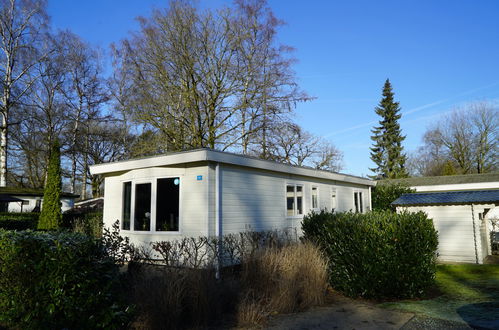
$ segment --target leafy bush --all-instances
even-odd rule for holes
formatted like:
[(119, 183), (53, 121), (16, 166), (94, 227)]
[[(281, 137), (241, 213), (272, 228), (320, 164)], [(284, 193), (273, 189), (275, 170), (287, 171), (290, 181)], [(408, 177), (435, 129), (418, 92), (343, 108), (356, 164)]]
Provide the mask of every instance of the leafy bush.
[(98, 238), (102, 236), (103, 230), (103, 214), (101, 211), (83, 212), (74, 209), (69, 211), (68, 211), (63, 214), (62, 227), (71, 230), (71, 231), (81, 233)]
[(0, 230), (0, 322), (14, 328), (33, 329), (58, 329), (67, 328), (71, 329), (92, 328), (121, 328), (127, 320), (127, 308), (118, 294), (120, 276), (118, 268), (108, 256), (100, 242), (84, 235), (64, 232), (52, 233), (25, 231), (8, 231)]
[(350, 296), (357, 296), (378, 298), (383, 297), (393, 297), (402, 298), (419, 296), (434, 283), (438, 238), (431, 219), (421, 212), (396, 214), (390, 211), (371, 212), (366, 214), (352, 213), (328, 213), (323, 211), (305, 216), (303, 222), (303, 230), (306, 238), (316, 242), (323, 248), (328, 258), (329, 266), (330, 283), (332, 287)]
[(19, 230), (36, 229), (39, 217), (39, 213), (0, 213), (0, 229), (13, 230)]
[(391, 210), (395, 212), (395, 208), (390, 204), (394, 201), (404, 193), (411, 193), (416, 191), (408, 187), (408, 186), (400, 184), (379, 184), (372, 190), (372, 205), (373, 211)]

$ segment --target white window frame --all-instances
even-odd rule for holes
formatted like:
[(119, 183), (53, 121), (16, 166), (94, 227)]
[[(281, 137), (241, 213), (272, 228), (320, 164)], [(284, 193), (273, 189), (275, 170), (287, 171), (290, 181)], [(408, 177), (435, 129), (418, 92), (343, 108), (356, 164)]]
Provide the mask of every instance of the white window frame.
[[(284, 203), (285, 205), (285, 212), (286, 218), (301, 218), (304, 216), (305, 210), (305, 193), (304, 184), (301, 184), (293, 182), (286, 182), (284, 187), (285, 197)], [(287, 187), (290, 186), (294, 186), (294, 202), (293, 215), (288, 215), (287, 200)], [(301, 187), (302, 189), (302, 214), (297, 214), (297, 187)]]
[(331, 187), (330, 192), (330, 200), (331, 212), (335, 211), (338, 207), (337, 190), (335, 187)]
[[(162, 176), (150, 178), (133, 179), (121, 180), (121, 207), (122, 209), (124, 201), (123, 198), (123, 184), (126, 182), (131, 182), (131, 197), (130, 220), (130, 229), (128, 230), (122, 229), (123, 217), (123, 211), (121, 210), (120, 221), (120, 231), (136, 234), (150, 234), (152, 233), (160, 235), (177, 235), (182, 234), (183, 220), (182, 222), (183, 179), (183, 175), (172, 175), (168, 176)], [(166, 179), (169, 178), (179, 178), (179, 227), (178, 231), (156, 231), (156, 217), (157, 195), (157, 181), (160, 179)], [(151, 183), (151, 204), (150, 227), (150, 231), (139, 231), (134, 229), (135, 213), (135, 200), (136, 184)]]
[[(363, 195), (363, 191), (359, 190), (354, 190), (353, 195), (353, 204), (355, 213), (364, 213), (365, 205), (364, 207)], [(359, 207), (358, 209), (357, 206), (355, 202), (355, 198), (357, 194), (358, 205)]]
[[(315, 185), (312, 185), (311, 188), (311, 210), (318, 211), (319, 211), (320, 207), (320, 197), (319, 186)], [(313, 192), (315, 188), (316, 192), (316, 205), (314, 208), (314, 196)]]

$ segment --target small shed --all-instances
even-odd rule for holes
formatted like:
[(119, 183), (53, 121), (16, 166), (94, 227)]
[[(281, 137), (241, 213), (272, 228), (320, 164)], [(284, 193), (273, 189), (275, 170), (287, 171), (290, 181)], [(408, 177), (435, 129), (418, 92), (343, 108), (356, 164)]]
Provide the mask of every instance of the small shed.
[(356, 176), (289, 165), (231, 153), (205, 149), (200, 149), (145, 158), (94, 165), (90, 167), (92, 175), (104, 176), (104, 201), (103, 218), (105, 227), (109, 227), (116, 221), (120, 222), (121, 233), (129, 237), (132, 242), (141, 243), (178, 239), (183, 237), (216, 236), (250, 230), (257, 231), (294, 229), (300, 232), (303, 216), (312, 210), (318, 211), (322, 209), (344, 211), (365, 212), (371, 209), (371, 187), (375, 185), (374, 181)]
[(408, 194), (404, 194), (392, 203), (400, 211), (405, 210), (411, 212), (423, 211), (432, 219), (439, 236), (439, 260), (444, 261), (474, 263), (483, 263), (485, 257), (491, 253), (489, 227), (487, 221), (487, 213), (499, 205), (499, 189), (484, 189), (480, 190), (445, 191), (441, 192), (420, 192)]

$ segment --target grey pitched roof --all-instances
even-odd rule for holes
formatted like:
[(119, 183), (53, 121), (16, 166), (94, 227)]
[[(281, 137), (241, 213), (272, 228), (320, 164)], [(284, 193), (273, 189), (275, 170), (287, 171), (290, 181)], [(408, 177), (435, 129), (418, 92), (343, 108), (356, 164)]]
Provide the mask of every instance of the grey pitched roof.
[(468, 204), (474, 203), (478, 204), (489, 203), (499, 203), (499, 189), (492, 190), (475, 190), (465, 191), (445, 192), (423, 193), (413, 193), (403, 194), (391, 204), (397, 206), (419, 205), (423, 205)]
[(400, 179), (390, 179), (376, 181), (378, 185), (401, 184), (412, 186), (440, 185), (443, 184), (462, 184), (467, 183), (490, 182), (499, 182), (499, 173), (488, 173), (484, 174), (479, 174), (457, 175), (440, 176), (424, 177), (416, 177)]

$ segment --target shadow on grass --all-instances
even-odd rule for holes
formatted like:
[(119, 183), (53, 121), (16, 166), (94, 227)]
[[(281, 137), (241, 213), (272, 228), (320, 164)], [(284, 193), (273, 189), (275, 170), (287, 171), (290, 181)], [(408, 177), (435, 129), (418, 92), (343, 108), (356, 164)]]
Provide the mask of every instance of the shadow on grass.
[(499, 265), (439, 265), (436, 276), (436, 291), (441, 292), (438, 297), (429, 295), (420, 300), (402, 301), (384, 304), (387, 307), (411, 312), (429, 317), (465, 323), (474, 328), (487, 329), (499, 329)]

